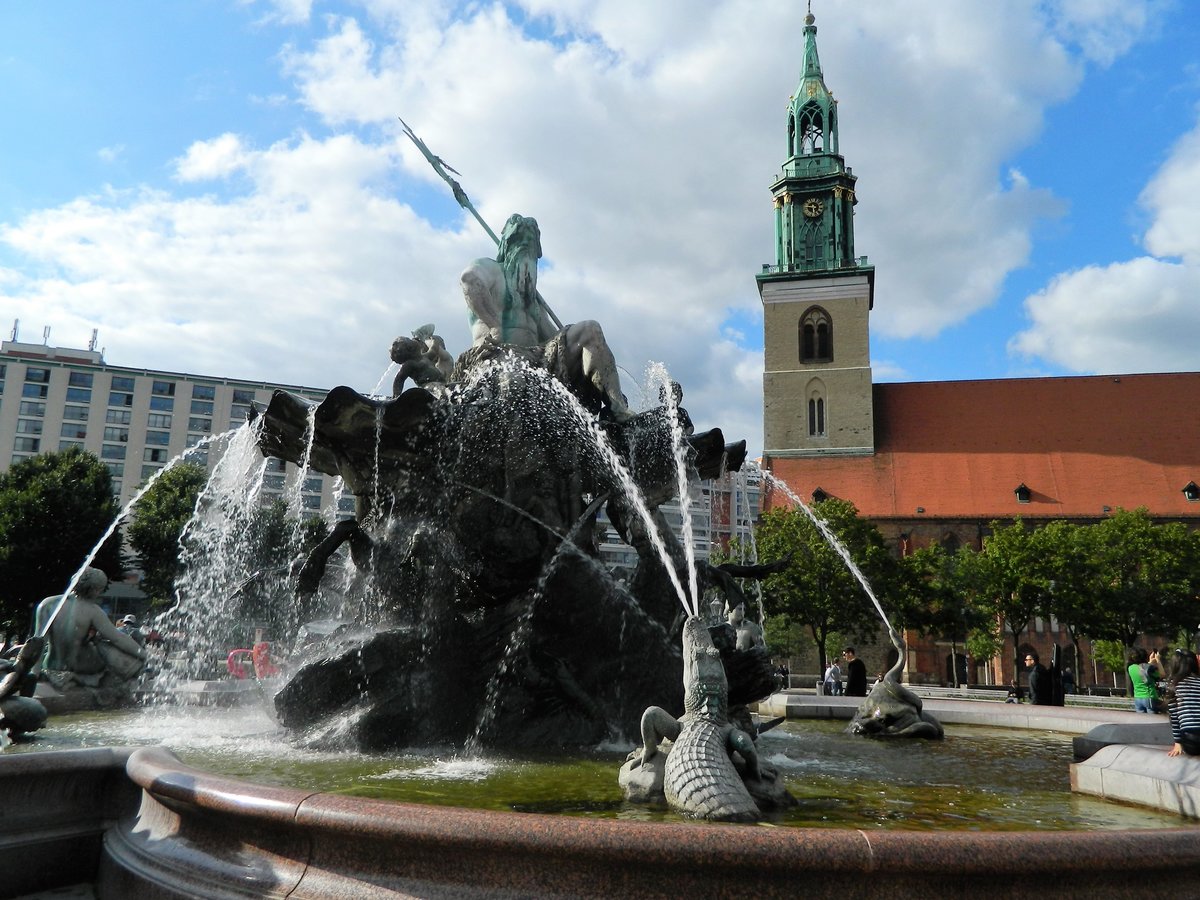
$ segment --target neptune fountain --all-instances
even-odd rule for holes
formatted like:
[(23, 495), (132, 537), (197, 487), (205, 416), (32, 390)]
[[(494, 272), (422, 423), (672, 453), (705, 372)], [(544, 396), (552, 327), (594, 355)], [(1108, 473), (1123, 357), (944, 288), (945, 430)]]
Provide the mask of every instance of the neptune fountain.
[[(256, 423), (262, 453), (340, 478), (356, 498), (357, 517), (338, 524), (326, 540), (294, 568), (301, 593), (321, 590), (332, 554), (348, 548), (355, 582), (343, 587), (342, 611), (354, 606), (356, 621), (291, 661), (290, 675), (273, 700), (281, 723), (326, 745), (334, 732), (354, 749), (372, 751), (443, 743), (504, 748), (589, 746), (645, 731), (647, 707), (683, 709), (685, 674), (692, 651), (680, 651), (680, 634), (692, 634), (704, 590), (738, 598), (738, 587), (727, 569), (693, 561), (657, 508), (697, 478), (712, 478), (742, 465), (746, 443), (727, 444), (719, 429), (696, 434), (675, 383), (660, 385), (660, 406), (640, 413), (630, 409), (601, 326), (592, 320), (561, 327), (536, 289), (541, 236), (535, 220), (514, 214), (502, 229), (497, 259), (475, 260), (461, 276), (474, 342), (455, 362), (431, 325), (393, 342), (391, 356), (400, 366), (392, 396), (380, 398), (337, 387), (318, 405), (280, 390)], [(701, 627), (733, 705), (736, 756), (755, 781), (769, 780), (770, 766), (754, 760), (755, 727), (745, 707), (778, 687), (765, 648), (722, 639), (719, 652)], [(639, 559), (627, 585), (598, 559), (597, 523), (601, 510)], [(737, 567), (737, 574), (761, 577), (771, 568)], [(759, 815), (753, 803), (733, 818)], [(686, 813), (707, 814), (674, 800)]]

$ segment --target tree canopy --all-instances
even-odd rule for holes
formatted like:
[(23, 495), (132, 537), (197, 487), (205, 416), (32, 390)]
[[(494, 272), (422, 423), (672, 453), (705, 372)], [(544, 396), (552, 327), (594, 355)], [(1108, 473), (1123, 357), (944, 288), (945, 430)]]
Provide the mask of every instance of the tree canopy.
[[(825, 669), (827, 640), (833, 633), (864, 634), (874, 631), (880, 619), (863, 587), (842, 558), (807, 515), (798, 507), (776, 507), (763, 514), (756, 530), (757, 553), (764, 562), (791, 556), (789, 567), (763, 581), (765, 604), (772, 615), (781, 615), (807, 628), (819, 650), (821, 668)], [(814, 505), (813, 510), (847, 549), (853, 562), (884, 597), (896, 579), (896, 565), (874, 525), (860, 517), (852, 502), (830, 497)]]
[(183, 463), (165, 471), (141, 498), (134, 509), (134, 517), (126, 529), (129, 543), (137, 555), (143, 574), (141, 588), (155, 601), (166, 601), (172, 599), (175, 579), (179, 571), (180, 535), (194, 510), (197, 498), (207, 481), (206, 467), (189, 463)]
[[(95, 455), (77, 448), (47, 453), (14, 463), (0, 479), (0, 626), (13, 631), (27, 631), (31, 622), (31, 607), (44, 597), (62, 592), (121, 510), (114, 498), (110, 471)], [(117, 529), (101, 548), (92, 563), (116, 580), (125, 570), (121, 562), (122, 536)]]

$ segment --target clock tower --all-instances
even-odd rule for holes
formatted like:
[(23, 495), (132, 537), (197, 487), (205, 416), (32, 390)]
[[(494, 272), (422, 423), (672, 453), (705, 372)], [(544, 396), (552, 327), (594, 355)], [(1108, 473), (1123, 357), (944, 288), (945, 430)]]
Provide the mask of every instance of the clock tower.
[(872, 388), (869, 348), (869, 313), (873, 303), (874, 268), (854, 255), (853, 218), (856, 179), (839, 151), (837, 102), (825, 84), (817, 51), (815, 18), (810, 11), (805, 20), (803, 65), (799, 86), (787, 105), (787, 150), (781, 173), (772, 184), (775, 222), (775, 264), (765, 264), (756, 279), (764, 308), (764, 452), (768, 456), (866, 455), (874, 452)]

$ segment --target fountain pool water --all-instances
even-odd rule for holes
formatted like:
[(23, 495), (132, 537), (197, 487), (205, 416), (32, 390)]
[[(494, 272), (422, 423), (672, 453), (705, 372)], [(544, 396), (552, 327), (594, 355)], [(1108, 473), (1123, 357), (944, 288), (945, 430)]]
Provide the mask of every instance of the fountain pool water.
[[(1058, 733), (950, 725), (945, 742), (866, 741), (844, 733), (844, 723), (828, 720), (792, 721), (760, 736), (760, 752), (783, 772), (798, 806), (766, 817), (775, 826), (915, 831), (1044, 831), (1169, 828), (1191, 823), (1162, 812), (1120, 805), (1071, 793), (1066, 764), (1071, 754), (1070, 737)], [(58, 715), (33, 739), (11, 747), (9, 753), (122, 745), (162, 745), (194, 767), (259, 783), (370, 798), (443, 806), (635, 821), (680, 822), (678, 814), (627, 803), (613, 776), (626, 751), (612, 748), (565, 754), (456, 756), (450, 748), (383, 754), (325, 752), (288, 745), (284, 731), (260, 708), (176, 708)]]

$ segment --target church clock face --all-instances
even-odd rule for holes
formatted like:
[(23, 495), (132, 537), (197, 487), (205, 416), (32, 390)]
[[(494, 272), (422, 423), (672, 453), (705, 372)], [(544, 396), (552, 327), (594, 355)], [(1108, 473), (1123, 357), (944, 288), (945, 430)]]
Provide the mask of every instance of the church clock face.
[(809, 198), (803, 202), (802, 209), (804, 216), (808, 218), (817, 218), (822, 214), (824, 207), (823, 202), (817, 198)]

